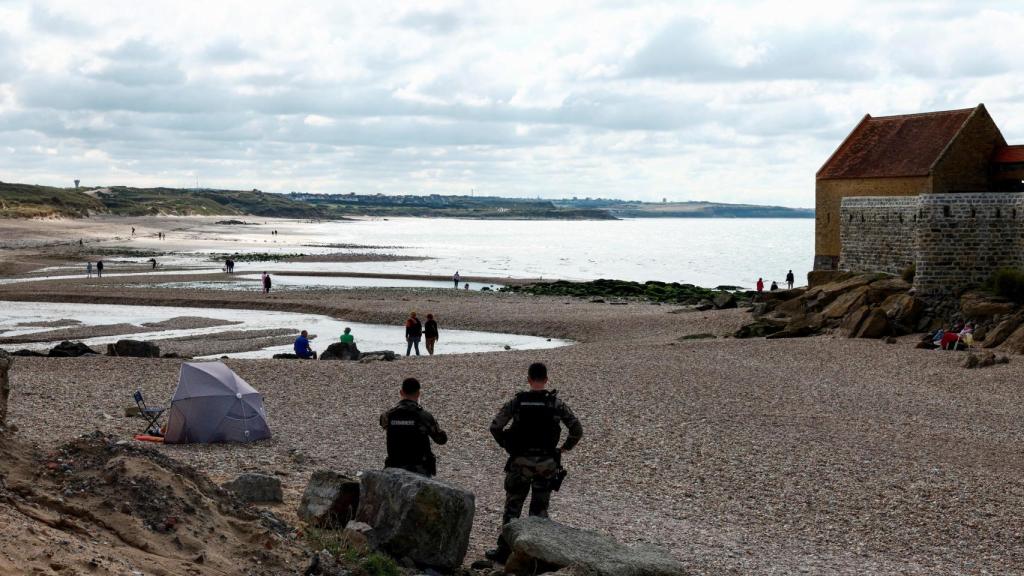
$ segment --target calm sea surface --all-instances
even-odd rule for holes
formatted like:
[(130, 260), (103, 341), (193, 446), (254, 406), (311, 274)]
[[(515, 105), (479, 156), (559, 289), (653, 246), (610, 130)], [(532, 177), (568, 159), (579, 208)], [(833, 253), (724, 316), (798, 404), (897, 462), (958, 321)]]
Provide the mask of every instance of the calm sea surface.
[[(404, 262), (364, 263), (295, 263), (296, 269), (451, 275), (456, 269), (463, 275), (582, 280), (610, 278), (640, 281), (653, 280), (686, 282), (709, 287), (725, 284), (753, 287), (758, 277), (782, 283), (788, 269), (792, 269), (801, 285), (813, 261), (813, 219), (638, 219), (611, 221), (508, 221), (408, 218), (395, 218), (387, 220), (364, 220), (351, 222), (293, 223), (272, 224), (290, 244), (353, 244), (398, 247), (380, 250), (389, 253), (430, 256), (431, 260)], [(238, 231), (241, 235), (266, 237), (262, 226)]]

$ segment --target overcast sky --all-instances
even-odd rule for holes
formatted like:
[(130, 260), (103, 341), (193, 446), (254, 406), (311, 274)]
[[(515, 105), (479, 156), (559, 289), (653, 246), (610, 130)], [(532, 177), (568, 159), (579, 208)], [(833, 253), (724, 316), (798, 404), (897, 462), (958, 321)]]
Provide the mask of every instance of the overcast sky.
[(967, 1), (811, 2), (566, 2), (297, 2), (219, 1), (31, 2), (0, 0), (0, 180), (65, 186), (78, 177), (87, 185), (194, 186), (314, 192), (486, 194), (541, 197), (598, 196), (650, 200), (709, 200), (813, 207), (814, 173), (861, 116), (969, 107), (984, 101), (1009, 142), (1024, 142), (1024, 3)]

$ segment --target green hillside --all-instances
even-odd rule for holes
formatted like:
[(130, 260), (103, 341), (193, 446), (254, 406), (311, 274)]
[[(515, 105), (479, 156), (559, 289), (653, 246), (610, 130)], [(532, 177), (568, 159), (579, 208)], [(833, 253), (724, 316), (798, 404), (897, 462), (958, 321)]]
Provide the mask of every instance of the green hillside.
[(13, 184), (0, 182), (0, 217), (7, 218), (86, 217), (93, 213), (105, 213), (107, 210), (103, 203), (96, 199), (75, 189), (69, 189), (22, 184)]

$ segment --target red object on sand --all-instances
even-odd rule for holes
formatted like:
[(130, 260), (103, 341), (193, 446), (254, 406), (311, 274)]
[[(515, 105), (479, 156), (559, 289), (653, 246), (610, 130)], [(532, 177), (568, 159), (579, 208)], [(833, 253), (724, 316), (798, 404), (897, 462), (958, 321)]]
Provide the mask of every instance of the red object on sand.
[(135, 440), (139, 441), (159, 443), (164, 443), (164, 438), (160, 436), (156, 436), (141, 434), (136, 434), (134, 437)]

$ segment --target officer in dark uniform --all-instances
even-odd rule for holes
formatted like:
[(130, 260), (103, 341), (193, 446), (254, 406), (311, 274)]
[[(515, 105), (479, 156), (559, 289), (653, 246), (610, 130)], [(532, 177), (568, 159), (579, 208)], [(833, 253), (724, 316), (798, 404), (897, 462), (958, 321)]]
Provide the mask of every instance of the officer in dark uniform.
[[(583, 427), (566, 403), (557, 397), (557, 391), (544, 389), (548, 382), (546, 365), (534, 362), (528, 369), (528, 383), (531, 390), (518, 393), (514, 399), (505, 404), (490, 424), (490, 431), (496, 440), (509, 454), (505, 479), (506, 501), (502, 525), (520, 517), (527, 496), (532, 488), (529, 515), (547, 517), (552, 488), (556, 490), (564, 472), (561, 467), (561, 454), (571, 450), (583, 436)], [(510, 552), (500, 538), (498, 548), (487, 552), (487, 558), (503, 562)], [(562, 423), (567, 427), (568, 435), (561, 447), (558, 446)]]
[(445, 444), (448, 438), (446, 432), (441, 429), (432, 414), (422, 408), (418, 402), (420, 395), (420, 382), (414, 378), (408, 378), (403, 381), (400, 392), (401, 401), (393, 408), (380, 416), (380, 424), (386, 430), (387, 440), (387, 456), (384, 466), (400, 468), (430, 477), (436, 474), (436, 460), (430, 445), (431, 439), (439, 445)]

